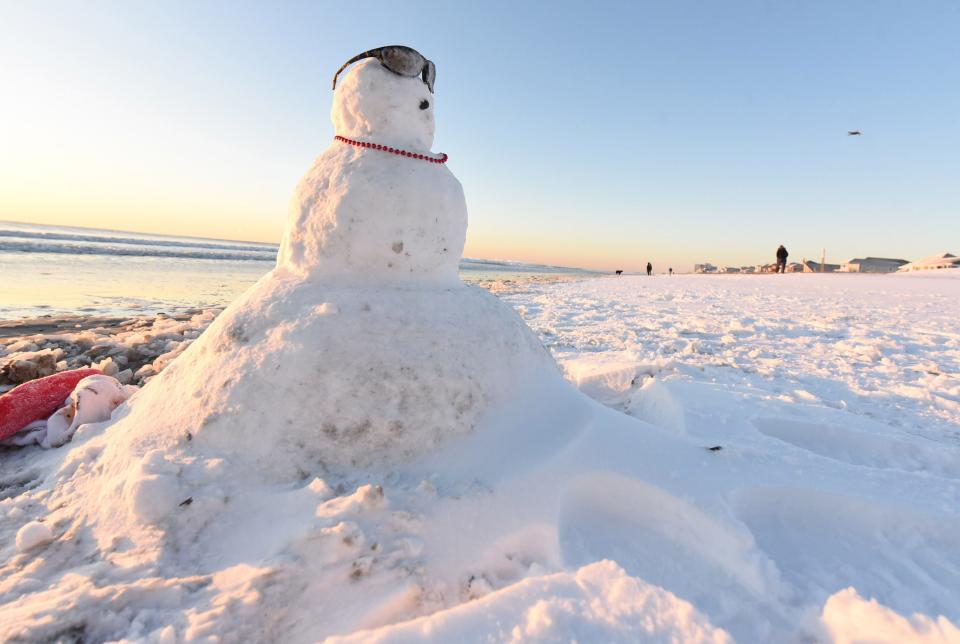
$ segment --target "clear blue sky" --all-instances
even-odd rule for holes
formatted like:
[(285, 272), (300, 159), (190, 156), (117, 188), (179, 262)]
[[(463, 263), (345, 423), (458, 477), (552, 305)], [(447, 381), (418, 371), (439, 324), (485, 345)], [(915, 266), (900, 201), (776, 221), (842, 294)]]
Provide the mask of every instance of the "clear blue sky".
[[(343, 61), (362, 50), (384, 44), (411, 44), (437, 63), (435, 150), (451, 154), (451, 168), (465, 186), (471, 218), (467, 255), (638, 270), (647, 260), (685, 270), (698, 261), (737, 265), (771, 260), (776, 245), (786, 243), (792, 258), (817, 257), (824, 245), (832, 261), (868, 254), (914, 259), (943, 250), (960, 251), (960, 2), (436, 2), (2, 2), (0, 9), (0, 219), (100, 226), (235, 238), (278, 240), (292, 186), (334, 134), (329, 120), (330, 76)], [(863, 137), (846, 137), (856, 127)]]

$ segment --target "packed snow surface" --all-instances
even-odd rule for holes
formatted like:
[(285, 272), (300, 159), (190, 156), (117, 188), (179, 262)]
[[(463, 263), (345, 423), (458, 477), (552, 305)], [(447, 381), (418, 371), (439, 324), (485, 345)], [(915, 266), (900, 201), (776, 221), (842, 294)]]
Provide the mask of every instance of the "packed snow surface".
[[(62, 450), (5, 453), (0, 508), (0, 640), (19, 640), (246, 641), (312, 641), (335, 635), (347, 641), (888, 641), (957, 642), (960, 636), (960, 282), (951, 276), (784, 275), (608, 278), (501, 291), (549, 347), (573, 386), (544, 378), (477, 431), (457, 436), (398, 463), (330, 474), (315, 466), (292, 478), (239, 477), (217, 447), (182, 435), (178, 446), (146, 450), (133, 469), (104, 477), (108, 454), (137, 432), (121, 423), (83, 426)], [(136, 414), (137, 399), (164, 382), (156, 377), (119, 413)], [(223, 352), (225, 370), (240, 348)]]

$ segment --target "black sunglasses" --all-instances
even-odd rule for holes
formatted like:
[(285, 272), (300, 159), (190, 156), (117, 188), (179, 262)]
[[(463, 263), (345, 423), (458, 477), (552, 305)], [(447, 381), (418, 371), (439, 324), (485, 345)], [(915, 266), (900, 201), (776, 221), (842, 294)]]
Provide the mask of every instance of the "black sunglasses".
[(436, 71), (434, 63), (427, 59), (414, 49), (404, 46), (385, 46), (363, 52), (353, 57), (338, 69), (333, 79), (333, 89), (335, 89), (338, 75), (348, 66), (363, 59), (371, 57), (375, 58), (386, 68), (393, 73), (407, 77), (413, 77), (420, 76), (432, 94)]

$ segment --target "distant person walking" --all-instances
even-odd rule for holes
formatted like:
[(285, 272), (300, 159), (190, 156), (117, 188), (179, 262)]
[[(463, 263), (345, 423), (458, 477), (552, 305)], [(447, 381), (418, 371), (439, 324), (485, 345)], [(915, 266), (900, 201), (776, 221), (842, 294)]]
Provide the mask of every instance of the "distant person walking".
[(646, 267), (647, 275), (651, 277), (652, 273), (653, 268), (652, 263), (648, 262)]
[(786, 248), (782, 245), (780, 245), (776, 252), (777, 263), (776, 266), (776, 273), (785, 273), (787, 259), (788, 257), (788, 252)]
[(673, 272), (673, 270), (671, 266), (668, 270), (668, 275), (671, 276), (672, 276)]

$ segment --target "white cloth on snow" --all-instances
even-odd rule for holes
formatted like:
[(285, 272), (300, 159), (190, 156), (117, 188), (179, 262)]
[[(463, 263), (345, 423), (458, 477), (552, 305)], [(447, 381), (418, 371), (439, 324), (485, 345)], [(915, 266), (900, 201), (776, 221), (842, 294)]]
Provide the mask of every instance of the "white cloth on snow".
[(14, 436), (0, 442), (1, 445), (22, 446), (37, 444), (45, 448), (59, 447), (68, 442), (80, 425), (108, 420), (115, 409), (140, 388), (132, 385), (123, 385), (115, 378), (105, 375), (93, 375), (80, 380), (62, 407), (48, 419), (32, 422)]

